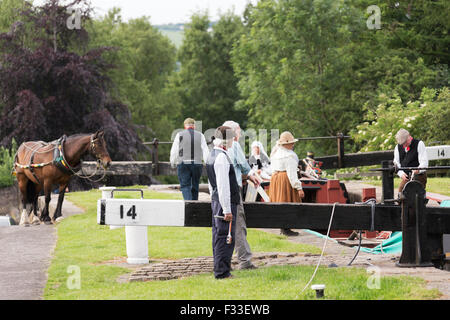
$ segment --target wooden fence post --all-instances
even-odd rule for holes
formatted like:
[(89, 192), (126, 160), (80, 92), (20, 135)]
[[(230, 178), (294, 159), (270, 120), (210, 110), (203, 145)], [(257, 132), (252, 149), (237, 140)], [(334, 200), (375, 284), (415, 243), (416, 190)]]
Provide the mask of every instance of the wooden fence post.
[(154, 138), (152, 146), (152, 162), (154, 170), (153, 175), (157, 176), (158, 174), (159, 176), (159, 165), (158, 154), (158, 150), (159, 140), (156, 138)]
[(382, 167), (383, 169), (392, 168), (392, 170), (386, 170), (382, 171), (382, 198), (381, 200), (383, 204), (385, 200), (394, 198), (394, 177), (393, 162), (392, 160), (388, 160), (386, 161), (382, 161)]
[(342, 133), (338, 133), (337, 136), (338, 158), (338, 168), (343, 168), (344, 166), (344, 153), (345, 155), (344, 148), (344, 134)]

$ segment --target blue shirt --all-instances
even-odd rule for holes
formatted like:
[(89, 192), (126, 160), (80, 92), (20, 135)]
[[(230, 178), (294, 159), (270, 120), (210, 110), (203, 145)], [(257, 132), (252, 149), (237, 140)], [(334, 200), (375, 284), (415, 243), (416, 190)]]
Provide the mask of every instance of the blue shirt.
[(234, 140), (232, 147), (228, 152), (234, 168), (235, 170), (236, 177), (239, 187), (242, 187), (242, 175), (246, 175), (250, 172), (251, 168), (247, 161), (247, 160), (239, 142), (235, 141)]

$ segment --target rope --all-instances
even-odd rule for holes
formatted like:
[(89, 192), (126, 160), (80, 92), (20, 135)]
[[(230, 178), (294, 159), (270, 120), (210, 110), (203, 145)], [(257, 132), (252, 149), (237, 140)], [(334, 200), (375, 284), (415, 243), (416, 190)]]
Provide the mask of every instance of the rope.
[(331, 215), (327, 233), (319, 260), (312, 276), (306, 285), (300, 293), (300, 294), (296, 296), (295, 299), (297, 299), (299, 295), (301, 295), (308, 287), (313, 280), (316, 274), (319, 267), (326, 248), (327, 241), (329, 237), (330, 232), (333, 219), (335, 211), (336, 205), (338, 203), (334, 203)]
[[(375, 198), (371, 198), (362, 203), (355, 203), (358, 204), (371, 204), (371, 230), (369, 231), (374, 231), (375, 225), (375, 220), (374, 222), (375, 216), (375, 208), (376, 200)], [(360, 251), (362, 244), (362, 232), (363, 231), (359, 230), (359, 241), (358, 248), (354, 256), (347, 266), (351, 266), (351, 265), (354, 261), (358, 255)]]

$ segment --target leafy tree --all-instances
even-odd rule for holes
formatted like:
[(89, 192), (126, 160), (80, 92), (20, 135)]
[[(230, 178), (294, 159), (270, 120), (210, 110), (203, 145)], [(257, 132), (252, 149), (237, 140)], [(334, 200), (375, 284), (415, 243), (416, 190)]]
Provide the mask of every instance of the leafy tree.
[[(353, 75), (357, 80), (357, 85), (352, 92), (352, 97), (350, 103), (372, 109), (382, 102), (384, 96), (398, 95), (404, 103), (411, 100), (419, 99), (423, 87), (441, 88), (448, 85), (448, 65), (429, 58), (421, 52), (420, 47), (403, 42), (400, 38), (417, 39), (424, 36), (423, 21), (431, 22), (434, 18), (442, 15), (439, 11), (442, 7), (438, 1), (429, 7), (434, 9), (419, 13), (412, 13), (413, 7), (422, 6), (426, 3), (422, 1), (406, 2), (391, 1), (385, 2), (375, 2), (368, 0), (349, 1), (349, 4), (366, 15), (362, 18), (367, 19), (369, 14), (365, 12), (369, 5), (378, 4), (381, 10), (381, 30), (371, 30), (367, 28), (362, 28), (353, 33), (352, 41), (348, 51), (354, 58)], [(446, 38), (445, 33), (441, 31), (445, 21), (437, 19), (434, 25), (441, 34), (441, 42)], [(409, 33), (404, 35), (399, 37), (399, 33)], [(436, 26), (441, 23), (441, 27)], [(418, 33), (422, 33), (421, 37)]]
[[(348, 133), (363, 121), (366, 113), (375, 111), (377, 105), (384, 102), (385, 96), (398, 97), (403, 104), (419, 99), (423, 88), (441, 88), (448, 85), (448, 67), (446, 63), (448, 22), (441, 11), (449, 7), (442, 1), (416, 1), (405, 9), (414, 8), (413, 18), (406, 17), (408, 10), (401, 12), (396, 1), (344, 0), (336, 1), (264, 0), (253, 6), (248, 6), (245, 15), (246, 32), (239, 40), (232, 53), (234, 69), (238, 77), (242, 99), (236, 104), (239, 109), (248, 111), (249, 122), (252, 126), (291, 131), (297, 136), (311, 136), (334, 135), (339, 132)], [(381, 9), (381, 30), (371, 30), (365, 25), (370, 13), (366, 12), (368, 5), (378, 4)], [(335, 153), (335, 142), (315, 144), (316, 153)], [(433, 49), (433, 54), (427, 55), (424, 50), (429, 44)], [(408, 42), (402, 42), (398, 36), (412, 39)], [(432, 41), (427, 44), (428, 37)], [(354, 150), (356, 146), (349, 146)]]
[(182, 67), (179, 72), (172, 80), (181, 108), (181, 116), (180, 120), (184, 117), (192, 117), (203, 122), (203, 129), (215, 128), (227, 120), (237, 120), (244, 128), (246, 124), (246, 110), (237, 110), (234, 106), (235, 102), (241, 98), (237, 85), (237, 80), (231, 63), (230, 52), (235, 42), (241, 35), (244, 29), (240, 17), (230, 13), (222, 15), (217, 23), (212, 26), (207, 14), (193, 14), (185, 30), (185, 39), (179, 51), (178, 57)]
[[(351, 75), (354, 56), (348, 54), (346, 45), (350, 43), (352, 32), (347, 22), (352, 21), (361, 25), (363, 21), (357, 21), (353, 10), (343, 10), (341, 1), (299, 1), (277, 1), (267, 0), (250, 9), (250, 18), (248, 18), (248, 32), (241, 37), (233, 52), (233, 64), (240, 79), (239, 85), (243, 98), (237, 105), (243, 110), (248, 110), (249, 122), (256, 127), (262, 127), (269, 129), (290, 130), (297, 136), (334, 135), (356, 124), (361, 115), (360, 107), (350, 105), (351, 89), (357, 84)], [(334, 144), (324, 145), (325, 149), (335, 149)]]
[(170, 138), (170, 134), (174, 127), (174, 119), (177, 114), (177, 110), (170, 102), (170, 98), (164, 89), (167, 83), (168, 76), (175, 70), (176, 66), (175, 58), (176, 50), (167, 37), (163, 36), (158, 30), (151, 25), (147, 17), (132, 20), (125, 22), (121, 21), (120, 9), (112, 9), (107, 15), (98, 20), (94, 20), (88, 27), (91, 38), (91, 47), (108, 46), (116, 49), (105, 54), (105, 60), (115, 65), (117, 67), (108, 71), (108, 75), (113, 84), (112, 92), (114, 97), (128, 105), (131, 112), (133, 123), (139, 126), (141, 139), (151, 140), (156, 137), (162, 139)]
[[(27, 3), (20, 15), (20, 21), (13, 23), (9, 31), (0, 35), (1, 54), (0, 59), (0, 89), (4, 106), (0, 119), (0, 145), (9, 146), (14, 137), (18, 143), (28, 140), (43, 140), (50, 141), (64, 134), (72, 134), (82, 132), (91, 132), (101, 128), (105, 129), (109, 150), (114, 160), (131, 160), (136, 154), (140, 142), (131, 124), (129, 111), (124, 104), (113, 99), (108, 95), (109, 80), (106, 74), (112, 67), (101, 56), (110, 49), (103, 47), (86, 50), (89, 40), (85, 29), (71, 30), (66, 26), (69, 17), (68, 8), (75, 6), (80, 8), (82, 21), (89, 21), (91, 9), (85, 0), (76, 0), (64, 5), (58, 0), (51, 0), (40, 6), (33, 6)], [(32, 40), (32, 46), (28, 45), (23, 42), (24, 36)], [(77, 48), (82, 54), (73, 52), (70, 48)], [(26, 28), (29, 23), (33, 28)]]

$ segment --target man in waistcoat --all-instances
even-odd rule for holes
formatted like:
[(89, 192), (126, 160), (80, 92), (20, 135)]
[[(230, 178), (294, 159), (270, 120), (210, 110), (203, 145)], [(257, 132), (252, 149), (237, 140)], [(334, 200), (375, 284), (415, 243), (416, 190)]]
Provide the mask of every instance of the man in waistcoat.
[[(233, 143), (234, 133), (232, 129), (228, 127), (223, 126), (216, 129), (214, 144), (215, 146), (211, 152), (207, 161), (206, 166), (211, 197), (212, 219), (212, 240), (214, 263), (214, 275), (216, 279), (222, 279), (231, 277), (231, 262), (235, 244), (235, 224), (237, 212), (237, 207), (240, 202), (240, 192), (234, 168), (228, 152)], [(231, 225), (231, 242), (227, 242)]]
[[(408, 131), (404, 129), (400, 129), (396, 135), (396, 140), (398, 144), (395, 148), (394, 153), (394, 164), (398, 167), (415, 167), (424, 168), (428, 167), (428, 159), (424, 142), (413, 138)], [(406, 183), (411, 180), (416, 180), (422, 183), (425, 189), (427, 182), (427, 175), (425, 170), (399, 170), (398, 175), (401, 179), (399, 187), (399, 192), (402, 192)]]
[(195, 120), (191, 118), (187, 118), (184, 122), (184, 130), (178, 133), (175, 137), (170, 154), (170, 162), (173, 167), (177, 166), (177, 172), (180, 184), (180, 187), (184, 200), (198, 200), (199, 184), (203, 169), (202, 160), (206, 163), (209, 154), (209, 150), (204, 135), (200, 132), (195, 130)]
[(239, 140), (241, 133), (240, 125), (236, 122), (231, 120), (226, 122), (222, 125), (232, 128), (234, 135), (234, 141), (229, 151), (229, 155), (235, 170), (237, 181), (240, 191), (240, 202), (237, 207), (236, 232), (236, 244), (235, 248), (239, 264), (239, 269), (255, 269), (256, 267), (252, 262), (252, 254), (250, 246), (247, 240), (247, 235), (246, 218), (243, 204), (242, 193), (243, 185), (242, 180), (248, 177), (256, 187), (260, 184), (258, 180), (254, 175), (246, 176), (250, 173), (251, 168), (240, 145)]

